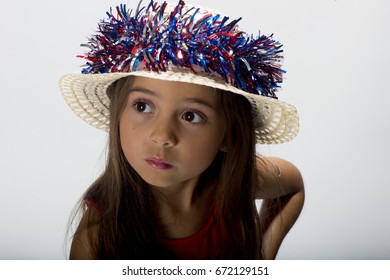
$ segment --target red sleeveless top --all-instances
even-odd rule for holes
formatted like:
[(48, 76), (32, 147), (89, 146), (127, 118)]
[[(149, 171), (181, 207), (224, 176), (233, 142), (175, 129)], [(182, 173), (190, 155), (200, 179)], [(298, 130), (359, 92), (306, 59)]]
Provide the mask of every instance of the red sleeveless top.
[(190, 260), (215, 259), (220, 259), (220, 252), (226, 242), (226, 230), (222, 224), (218, 224), (216, 217), (216, 208), (206, 225), (198, 232), (191, 236), (184, 238), (174, 239), (162, 238), (160, 241), (165, 248), (174, 254), (177, 259)]
[[(174, 255), (176, 259), (187, 260), (217, 259), (220, 259), (220, 252), (224, 245), (227, 244), (227, 232), (223, 223), (217, 223), (217, 208), (215, 208), (210, 218), (204, 227), (199, 231), (193, 235), (185, 238), (174, 239), (166, 238), (161, 238), (160, 241), (163, 246)], [(100, 208), (94, 200), (86, 198), (84, 200), (87, 205), (92, 207), (100, 212)]]

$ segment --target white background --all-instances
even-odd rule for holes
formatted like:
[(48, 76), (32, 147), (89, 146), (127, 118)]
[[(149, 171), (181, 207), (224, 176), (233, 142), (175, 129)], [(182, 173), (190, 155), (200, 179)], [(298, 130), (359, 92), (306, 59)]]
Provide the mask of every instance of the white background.
[[(240, 27), (250, 33), (271, 33), (284, 44), (286, 77), (279, 99), (295, 104), (300, 114), (301, 128), (299, 136), (288, 144), (259, 147), (260, 153), (284, 157), (297, 165), (303, 174), (306, 186), (306, 203), (300, 219), (285, 240), (278, 255), (278, 259), (390, 259), (390, 186), (389, 182), (390, 154), (388, 146), (390, 141), (390, 97), (389, 82), (390, 2), (383, 0), (327, 0), (219, 1), (193, 0), (192, 3), (205, 5), (221, 11), (232, 18), (243, 17)], [(70, 212), (84, 191), (100, 172), (103, 166), (106, 135), (78, 119), (63, 101), (57, 83), (61, 74), (78, 72), (83, 61), (75, 57), (85, 51), (79, 45), (86, 42), (86, 36), (95, 31), (98, 19), (103, 17), (110, 6), (122, 3), (117, 1), (52, 1), (37, 0), (33, 1), (4, 1), (0, 21), (0, 207), (0, 259), (66, 259), (65, 233)], [(137, 0), (126, 0), (128, 6), (136, 6)]]

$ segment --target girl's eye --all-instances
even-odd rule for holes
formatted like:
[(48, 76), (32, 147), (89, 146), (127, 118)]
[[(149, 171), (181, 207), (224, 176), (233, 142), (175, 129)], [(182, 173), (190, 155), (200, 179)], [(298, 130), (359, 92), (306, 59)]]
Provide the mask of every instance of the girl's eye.
[(135, 101), (134, 107), (135, 107), (137, 111), (144, 113), (150, 113), (152, 112), (152, 108), (148, 103), (141, 101), (137, 101), (136, 103)]
[(185, 121), (187, 121), (191, 123), (197, 123), (195, 124), (202, 123), (205, 121), (205, 116), (204, 118), (201, 114), (194, 112), (185, 112), (182, 117)]

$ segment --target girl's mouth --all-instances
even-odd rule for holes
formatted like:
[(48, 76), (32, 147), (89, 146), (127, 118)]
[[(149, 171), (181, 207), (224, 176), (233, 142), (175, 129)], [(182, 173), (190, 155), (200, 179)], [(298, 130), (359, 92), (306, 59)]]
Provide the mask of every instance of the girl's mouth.
[(169, 169), (173, 167), (173, 165), (168, 162), (156, 157), (149, 157), (151, 158), (146, 158), (145, 160), (148, 164), (154, 168), (158, 169), (165, 170)]

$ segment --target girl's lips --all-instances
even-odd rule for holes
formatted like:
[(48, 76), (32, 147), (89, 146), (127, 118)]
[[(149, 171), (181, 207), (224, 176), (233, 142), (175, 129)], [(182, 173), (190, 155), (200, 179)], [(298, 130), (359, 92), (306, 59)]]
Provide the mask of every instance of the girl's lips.
[(169, 163), (161, 159), (155, 157), (151, 157), (144, 160), (149, 164), (149, 165), (157, 169), (160, 169), (164, 170), (172, 168), (172, 164)]

